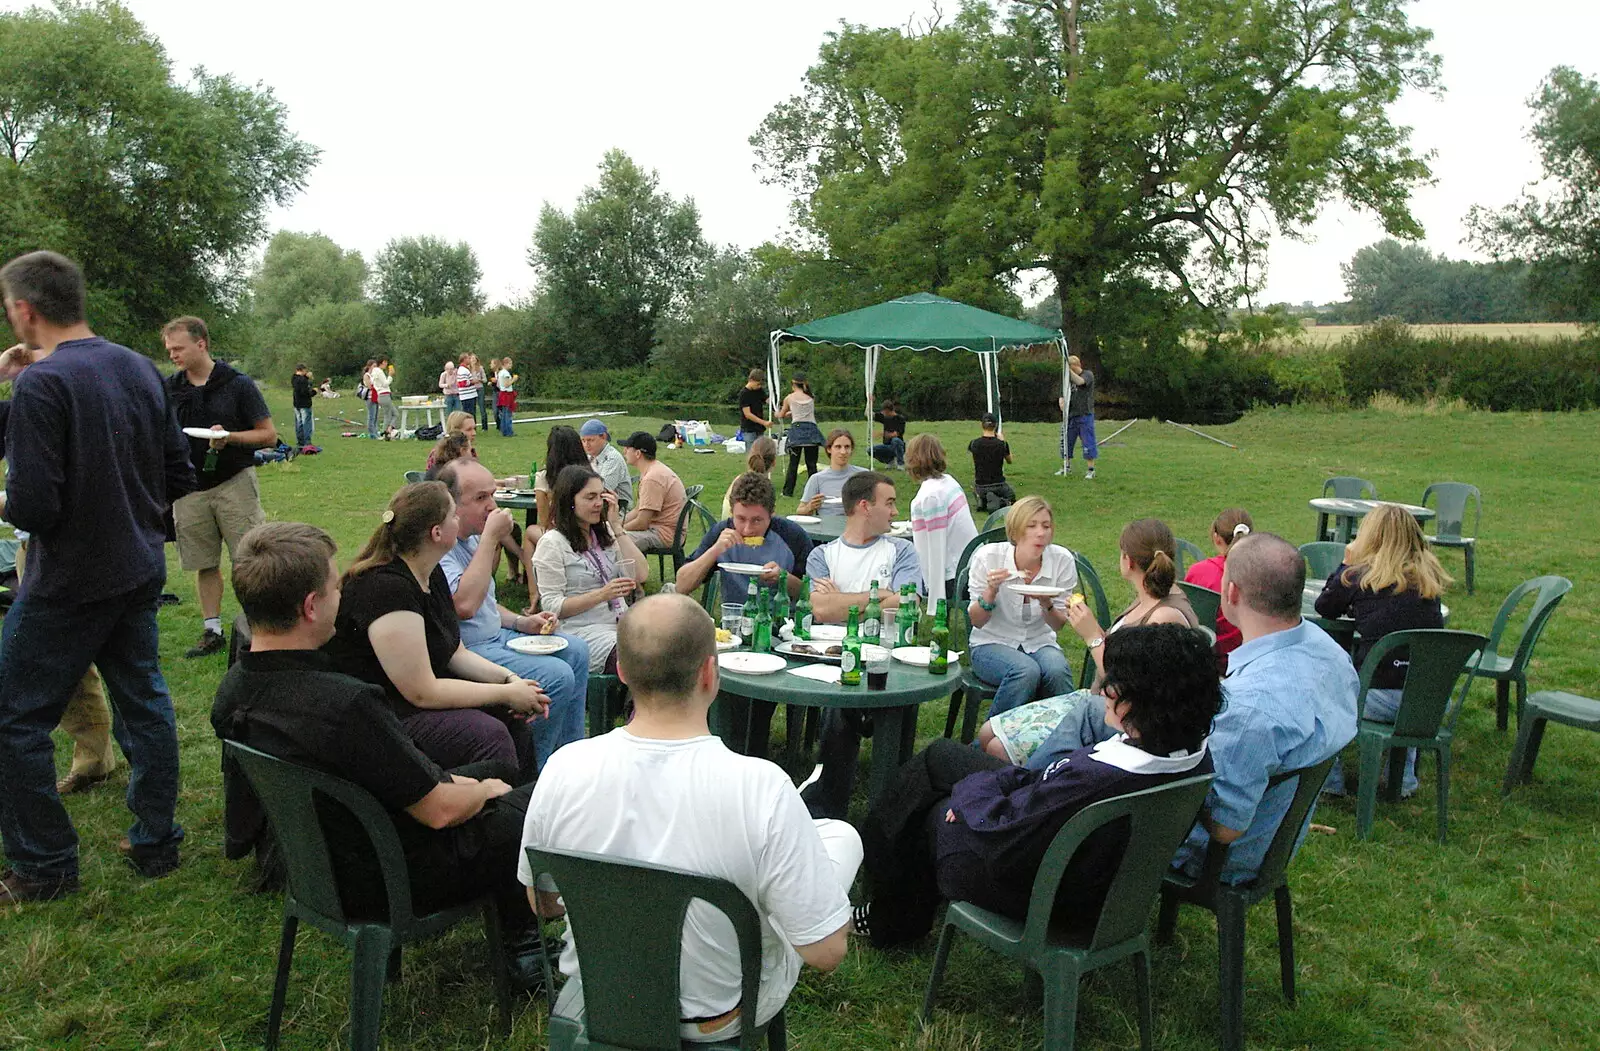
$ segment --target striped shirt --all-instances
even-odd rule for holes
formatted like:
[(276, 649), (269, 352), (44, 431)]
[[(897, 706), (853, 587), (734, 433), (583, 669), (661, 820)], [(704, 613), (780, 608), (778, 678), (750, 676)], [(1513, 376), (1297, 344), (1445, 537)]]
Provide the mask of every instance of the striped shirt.
[(914, 546), (918, 556), (929, 602), (953, 598), (945, 593), (945, 582), (954, 578), (961, 555), (977, 533), (962, 485), (946, 473), (923, 480), (910, 508)]

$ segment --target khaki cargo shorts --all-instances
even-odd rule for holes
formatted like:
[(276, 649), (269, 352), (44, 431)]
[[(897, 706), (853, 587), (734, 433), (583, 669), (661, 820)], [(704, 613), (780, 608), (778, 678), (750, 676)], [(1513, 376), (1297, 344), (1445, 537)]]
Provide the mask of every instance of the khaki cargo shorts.
[(222, 544), (226, 544), (231, 560), (239, 542), (250, 529), (266, 520), (261, 504), (255, 468), (249, 468), (213, 489), (189, 494), (179, 499), (173, 506), (177, 546), (183, 571), (195, 572), (219, 568)]

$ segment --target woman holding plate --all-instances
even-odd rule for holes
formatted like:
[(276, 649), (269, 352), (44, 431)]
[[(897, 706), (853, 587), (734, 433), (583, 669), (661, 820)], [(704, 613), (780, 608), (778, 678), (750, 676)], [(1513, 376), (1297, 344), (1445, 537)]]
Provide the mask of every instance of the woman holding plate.
[(1008, 542), (983, 545), (972, 554), (968, 568), (971, 665), (978, 678), (997, 688), (991, 707), (991, 718), (1036, 699), (1068, 693), (1072, 688), (1072, 671), (1055, 635), (1069, 621), (1067, 596), (1078, 585), (1074, 554), (1054, 542), (1053, 508), (1040, 496), (1027, 496), (1011, 506), (1004, 521)]
[(621, 526), (622, 520), (615, 494), (607, 490), (600, 475), (589, 468), (575, 465), (564, 468), (555, 479), (552, 497), (554, 512), (552, 527), (542, 535), (534, 552), (533, 567), (543, 609), (559, 617), (566, 633), (583, 638), (590, 646), (590, 672), (616, 673), (616, 623), (627, 609), (627, 601), (646, 577), (649, 568), (643, 555)]

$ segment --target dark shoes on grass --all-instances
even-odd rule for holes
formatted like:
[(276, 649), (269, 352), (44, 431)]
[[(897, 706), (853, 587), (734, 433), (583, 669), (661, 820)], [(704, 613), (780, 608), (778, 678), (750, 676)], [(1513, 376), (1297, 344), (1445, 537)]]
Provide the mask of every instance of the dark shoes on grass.
[(80, 888), (77, 876), (51, 879), (34, 879), (23, 876), (11, 869), (0, 870), (0, 907), (28, 902), (55, 900), (76, 892)]
[(142, 876), (152, 879), (158, 879), (166, 876), (177, 870), (180, 864), (179, 854), (175, 845), (162, 848), (134, 847), (125, 836), (119, 842), (117, 848), (120, 855)]
[(202, 634), (197, 644), (184, 653), (186, 658), (200, 658), (223, 652), (227, 649), (226, 638), (222, 633), (206, 629)]

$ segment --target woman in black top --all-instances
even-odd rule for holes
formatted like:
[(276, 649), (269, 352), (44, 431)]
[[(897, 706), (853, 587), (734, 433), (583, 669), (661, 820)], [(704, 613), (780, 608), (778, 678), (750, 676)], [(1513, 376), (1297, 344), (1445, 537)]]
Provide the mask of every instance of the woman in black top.
[(446, 769), (487, 760), (500, 766), (495, 776), (518, 785), (532, 765), (531, 738), (523, 722), (543, 715), (550, 700), (536, 685), (469, 651), (461, 642), (459, 622), (448, 582), (438, 563), (458, 540), (457, 510), (445, 484), (434, 481), (404, 486), (392, 499), (381, 523), (344, 576), (334, 638), (326, 649), (342, 672), (381, 686), (413, 741), (427, 755)]
[(738, 401), (740, 429), (747, 443), (764, 435), (772, 421), (762, 414), (767, 406), (767, 397), (764, 387), (766, 375), (763, 369), (751, 369), (748, 375), (747, 382), (740, 391)]
[[(1358, 640), (1352, 657), (1359, 670), (1378, 639), (1394, 631), (1443, 627), (1440, 595), (1451, 580), (1427, 545), (1418, 522), (1400, 505), (1381, 504), (1363, 520), (1358, 537), (1347, 546), (1343, 563), (1329, 578), (1315, 604), (1318, 615), (1333, 619), (1349, 613), (1354, 618)], [(1409, 663), (1407, 648), (1394, 649), (1374, 674), (1361, 717), (1391, 723), (1397, 714)], [(1418, 786), (1415, 770), (1416, 749), (1409, 749), (1401, 791), (1403, 796), (1413, 795)], [(1338, 795), (1343, 791), (1342, 769), (1336, 762), (1324, 790)]]

